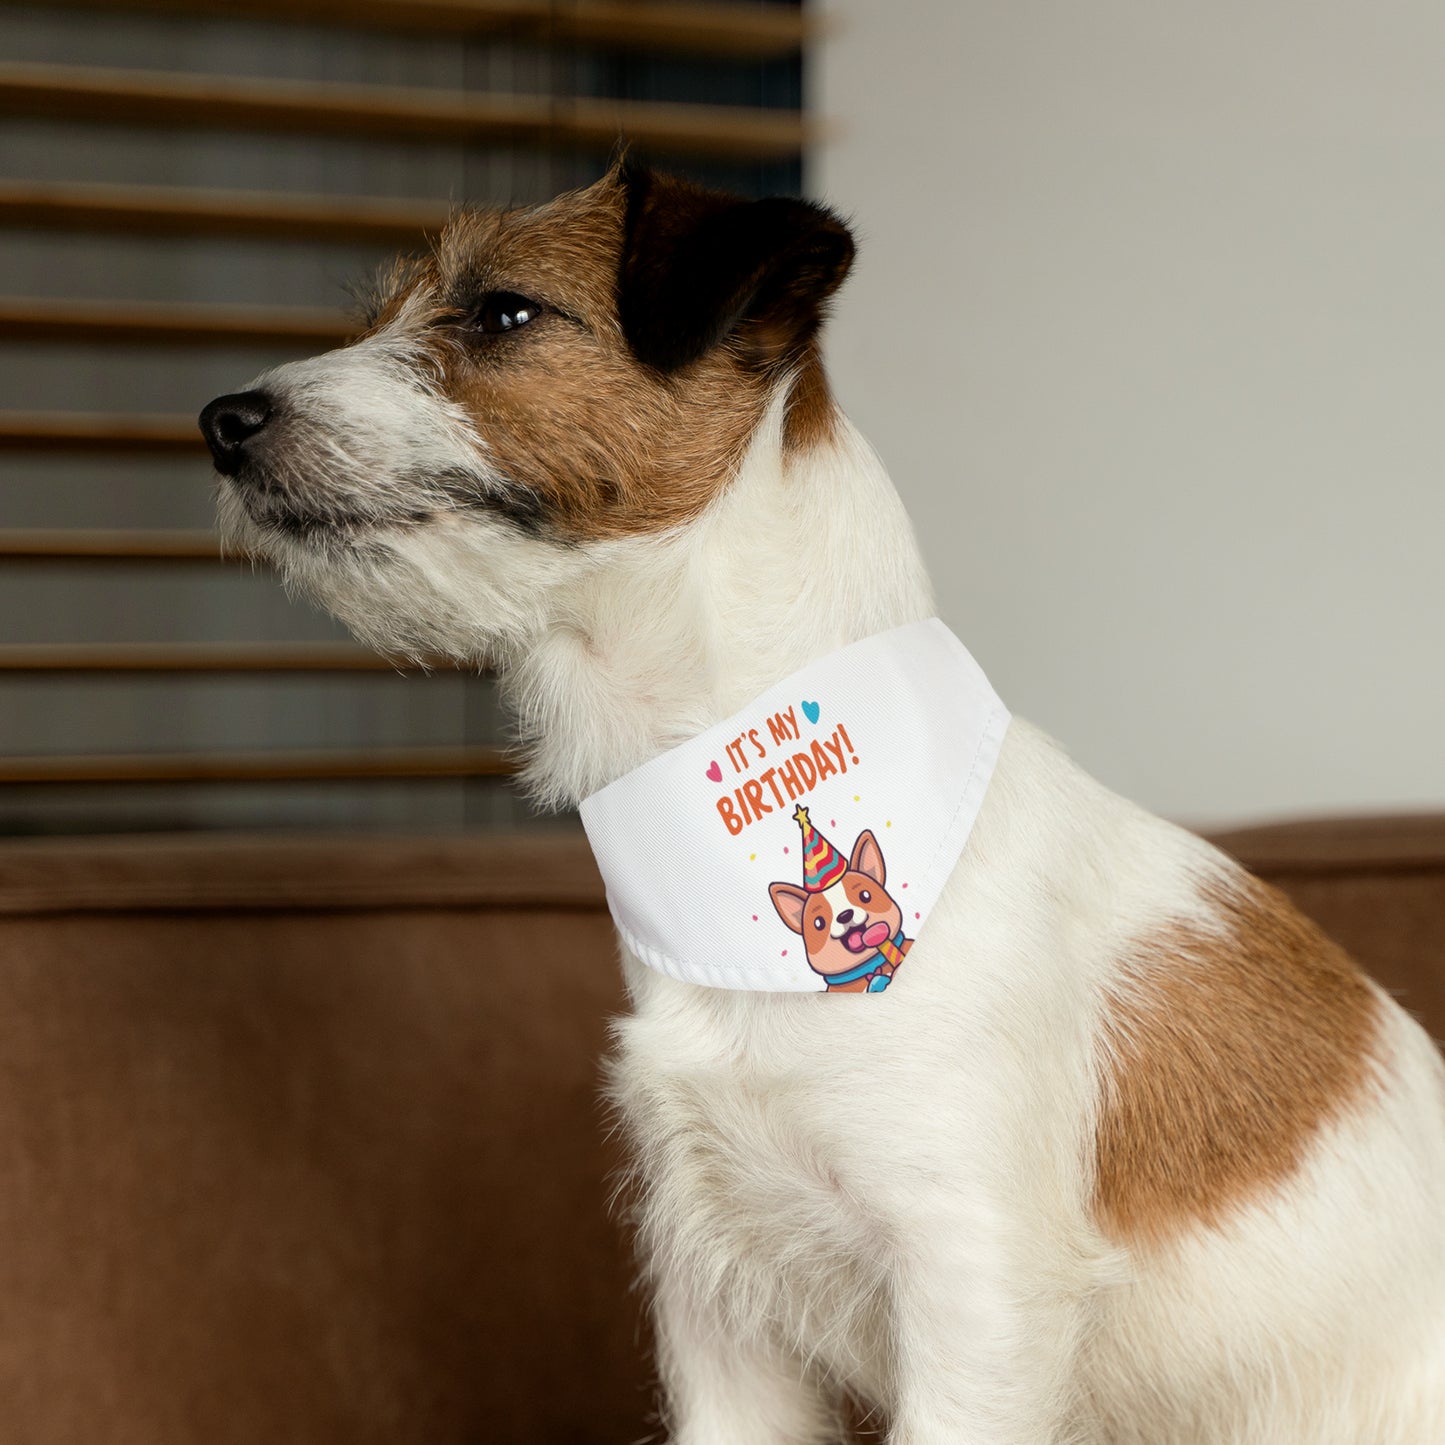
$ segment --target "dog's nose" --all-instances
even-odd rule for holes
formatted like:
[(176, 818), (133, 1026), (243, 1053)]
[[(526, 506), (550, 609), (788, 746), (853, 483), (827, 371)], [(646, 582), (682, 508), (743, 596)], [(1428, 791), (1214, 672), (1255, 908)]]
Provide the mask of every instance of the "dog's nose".
[(851, 922), (854, 915), (854, 909), (848, 908), (840, 911), (835, 918), (837, 922), (845, 925)]
[(272, 398), (260, 390), (222, 396), (210, 402), (200, 413), (199, 424), (218, 471), (227, 476), (235, 475), (244, 463), (246, 443), (265, 427), (272, 414)]

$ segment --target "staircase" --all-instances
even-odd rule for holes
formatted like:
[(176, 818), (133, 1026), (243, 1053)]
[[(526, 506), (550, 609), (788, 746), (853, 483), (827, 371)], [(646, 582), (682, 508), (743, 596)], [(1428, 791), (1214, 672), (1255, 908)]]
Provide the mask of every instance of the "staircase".
[(509, 828), (535, 820), (505, 780), (512, 770), (490, 681), (443, 668), (409, 672), (362, 650), (245, 558), (222, 559), (210, 530), (211, 476), (194, 417), (205, 401), (279, 362), (343, 344), (354, 322), (343, 289), (397, 250), (424, 246), (456, 202), (526, 204), (596, 177), (620, 135), (657, 160), (744, 192), (797, 191), (812, 130), (799, 105), (806, 19), (797, 5), (675, 0), (218, 0), (77, 0), (25, 6), (0, 0), (0, 834), (210, 828)]

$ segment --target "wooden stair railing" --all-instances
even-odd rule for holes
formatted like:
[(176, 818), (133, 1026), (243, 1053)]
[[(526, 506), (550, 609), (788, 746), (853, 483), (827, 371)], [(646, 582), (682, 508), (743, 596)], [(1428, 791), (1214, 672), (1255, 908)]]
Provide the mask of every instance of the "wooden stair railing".
[(452, 779), (511, 776), (517, 768), (505, 750), (484, 746), (396, 748), (235, 752), (0, 756), (0, 784), (210, 783)]
[(151, 302), (144, 303), (0, 296), (0, 341), (52, 341), (91, 344), (169, 344), (300, 348), (322, 350), (337, 346), (359, 331), (358, 322), (331, 308), (206, 305)]
[(411, 248), (443, 229), (451, 209), (445, 205), (350, 196), (341, 197), (94, 183), (66, 183), (0, 179), (0, 226), (113, 234), (220, 236), (300, 243), (331, 242)]
[(778, 159), (798, 156), (813, 134), (798, 111), (594, 98), (487, 94), (420, 87), (388, 87), (331, 82), (240, 79), (227, 76), (9, 62), (0, 64), (0, 115), (190, 129), (358, 137), (465, 144), (493, 143), (609, 152), (623, 137), (660, 152), (730, 160)]
[[(719, 58), (766, 59), (795, 55), (816, 29), (797, 7), (723, 3), (679, 3), (673, 0), (520, 0), (246, 0), (246, 18), (348, 28), (552, 44), (656, 50)], [(236, 0), (49, 0), (66, 8), (235, 18)], [(3, 0), (8, 4), (23, 4), (26, 0)]]
[[(302, 81), (0, 60), (0, 116), (85, 124), (608, 152), (623, 138), (651, 152), (741, 163), (795, 160), (820, 134), (797, 110)], [(702, 0), (248, 0), (244, 19), (410, 34), (766, 61), (796, 55), (815, 28), (798, 7)], [(442, 230), (450, 208), (428, 201), (158, 186), (0, 179), (0, 226), (52, 232), (241, 238), (415, 249)], [(516, 771), (511, 756), (498, 746), (449, 746), (0, 756), (0, 784), (29, 785), (259, 783), (498, 778)], [(0, 342), (326, 349), (343, 343), (355, 328), (342, 312), (324, 309), (0, 297)], [(0, 644), (0, 678), (285, 675), (321, 678), (429, 671), (343, 642)], [(68, 411), (0, 412), (0, 451), (190, 457), (203, 464), (206, 455), (195, 417)], [(0, 562), (11, 564), (230, 563), (209, 531), (0, 528)], [(235, 0), (45, 0), (48, 9), (237, 18)], [(0, 0), (0, 6), (33, 5), (35, 0)], [(466, 677), (447, 662), (434, 669)]]
[(0, 529), (0, 562), (74, 562), (194, 562), (215, 563), (225, 561), (250, 562), (250, 558), (241, 554), (223, 555), (218, 537), (211, 530), (139, 529), (28, 528), (24, 529)]
[(208, 643), (146, 643), (0, 644), (0, 675), (33, 674), (135, 674), (183, 672), (197, 674), (296, 673), (338, 674), (415, 672), (416, 665), (389, 659), (351, 644), (279, 642)]
[(60, 451), (78, 453), (204, 455), (205, 446), (195, 417), (184, 415), (23, 411), (0, 413), (0, 451)]

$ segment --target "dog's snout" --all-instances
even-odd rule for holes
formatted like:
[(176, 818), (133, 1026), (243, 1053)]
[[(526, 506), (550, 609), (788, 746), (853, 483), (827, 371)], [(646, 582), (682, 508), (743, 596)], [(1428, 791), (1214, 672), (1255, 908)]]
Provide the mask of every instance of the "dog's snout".
[(227, 476), (236, 475), (244, 461), (247, 442), (267, 425), (273, 410), (272, 398), (263, 391), (249, 391), (243, 393), (224, 395), (210, 402), (200, 413), (199, 424), (218, 471)]
[(836, 917), (837, 922), (845, 925), (851, 922), (854, 916), (854, 910), (850, 908), (845, 908), (838, 913)]

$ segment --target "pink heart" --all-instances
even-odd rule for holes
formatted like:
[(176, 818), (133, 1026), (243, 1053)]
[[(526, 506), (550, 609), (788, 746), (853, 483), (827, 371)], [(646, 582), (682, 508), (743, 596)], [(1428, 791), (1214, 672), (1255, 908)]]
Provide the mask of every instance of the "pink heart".
[(715, 783), (720, 782), (722, 777), (720, 766), (716, 761), (713, 761), (706, 772), (707, 777)]

